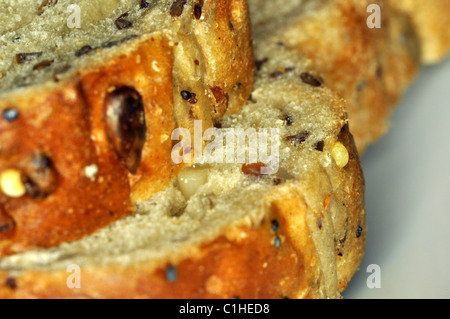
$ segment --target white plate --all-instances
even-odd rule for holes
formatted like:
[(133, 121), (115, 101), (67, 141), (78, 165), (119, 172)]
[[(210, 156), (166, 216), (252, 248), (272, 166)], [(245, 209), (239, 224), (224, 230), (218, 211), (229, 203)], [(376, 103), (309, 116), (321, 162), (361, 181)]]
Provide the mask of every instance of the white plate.
[[(389, 132), (376, 144), (370, 147), (362, 158), (366, 182), (366, 207), (368, 227), (366, 253), (359, 270), (343, 294), (344, 298), (365, 298), (369, 299), (384, 298), (392, 299), (403, 298), (450, 298), (450, 105), (450, 58), (438, 65), (424, 68), (399, 105), (392, 120), (392, 126)], [(374, 271), (370, 265), (378, 265), (380, 272)]]

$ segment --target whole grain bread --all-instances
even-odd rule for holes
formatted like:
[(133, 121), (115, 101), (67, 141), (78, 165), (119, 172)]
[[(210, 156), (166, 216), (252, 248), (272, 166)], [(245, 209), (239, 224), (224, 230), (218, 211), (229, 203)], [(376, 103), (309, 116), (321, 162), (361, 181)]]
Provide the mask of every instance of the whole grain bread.
[[(249, 4), (255, 42), (268, 37), (276, 37), (281, 45), (293, 50), (312, 60), (318, 78), (349, 102), (349, 124), (359, 152), (363, 153), (367, 146), (374, 142), (387, 131), (391, 114), (406, 89), (414, 79), (420, 67), (420, 45), (409, 17), (392, 9), (390, 3), (397, 1), (345, 0), (275, 0), (271, 1), (259, 0), (249, 0)], [(381, 10), (380, 16), (381, 28), (369, 28), (368, 22), (372, 12), (368, 11), (369, 5), (378, 5)]]
[[(224, 117), (215, 133), (217, 143), (210, 153), (216, 160), (213, 164), (206, 159), (182, 171), (170, 185), (147, 200), (138, 202), (138, 211), (83, 239), (54, 248), (14, 255), (0, 259), (0, 297), (5, 298), (315, 298), (338, 298), (357, 269), (363, 255), (366, 233), (364, 202), (364, 181), (356, 148), (348, 128), (345, 102), (316, 78), (310, 61), (268, 39), (255, 45), (257, 54), (269, 58), (259, 71), (251, 98), (237, 114)], [(219, 132), (225, 134), (231, 129), (254, 130), (259, 133), (264, 128), (277, 129), (278, 138), (269, 138), (268, 149), (279, 154), (277, 169), (269, 174), (262, 174), (261, 168), (270, 167), (274, 162), (258, 160), (242, 164), (238, 160), (220, 163), (217, 159), (237, 154), (237, 145), (227, 143), (224, 153), (220, 153)], [(255, 146), (248, 137), (247, 149)]]
[[(231, 114), (240, 109), (250, 93), (253, 79), (253, 60), (247, 2), (242, 0), (168, 0), (148, 1), (126, 0), (102, 0), (78, 1), (76, 6), (67, 0), (35, 2), (6, 0), (0, 4), (0, 14), (3, 20), (0, 30), (0, 154), (0, 256), (17, 253), (28, 249), (54, 246), (62, 242), (78, 239), (134, 211), (136, 201), (147, 198), (166, 187), (183, 165), (175, 165), (171, 159), (171, 133), (177, 126), (193, 130), (194, 120), (202, 120), (204, 129), (211, 127), (225, 114)], [(76, 25), (78, 11), (80, 25)]]

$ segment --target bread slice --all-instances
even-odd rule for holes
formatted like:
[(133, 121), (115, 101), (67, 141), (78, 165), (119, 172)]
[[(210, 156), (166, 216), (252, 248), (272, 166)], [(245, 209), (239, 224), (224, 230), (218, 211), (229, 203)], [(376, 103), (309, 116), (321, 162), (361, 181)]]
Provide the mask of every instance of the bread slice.
[[(39, 247), (49, 247), (84, 236), (135, 210), (135, 202), (146, 198), (167, 186), (183, 165), (175, 165), (171, 159), (171, 133), (177, 126), (193, 130), (194, 120), (202, 120), (204, 129), (211, 127), (225, 114), (232, 114), (241, 107), (250, 94), (254, 70), (247, 2), (242, 0), (160, 0), (156, 1), (108, 0), (71, 1), (67, 0), (35, 2), (30, 0), (8, 1), (0, 3), (0, 14), (5, 22), (0, 28), (0, 153), (0, 256)], [(78, 13), (80, 25), (76, 25)]]
[[(79, 241), (63, 244), (56, 248), (14, 255), (0, 259), (0, 297), (5, 298), (251, 298), (338, 298), (357, 269), (363, 255), (366, 233), (364, 205), (364, 182), (358, 155), (347, 125), (345, 102), (324, 85), (318, 84), (312, 63), (271, 40), (256, 43), (258, 52), (269, 59), (260, 69), (251, 98), (237, 115), (226, 116), (215, 134), (214, 147), (209, 150), (215, 161), (209, 162), (207, 157), (182, 171), (170, 186), (139, 204), (137, 212)], [(278, 135), (270, 130), (267, 147), (271, 155), (279, 154), (279, 162), (260, 159), (264, 147), (258, 148), (259, 156), (253, 164), (246, 158), (246, 165), (239, 161), (237, 145), (228, 141), (221, 156), (219, 131), (224, 133), (252, 129), (259, 134), (266, 128), (275, 129)], [(246, 145), (250, 152), (256, 144), (250, 137)], [(273, 174), (263, 174), (262, 168), (274, 168)], [(237, 159), (226, 164), (225, 158), (233, 158), (233, 148)]]
[(450, 21), (450, 0), (432, 0), (426, 1), (404, 0), (391, 1), (392, 6), (410, 18), (415, 32), (418, 36), (420, 40), (421, 52), (421, 59), (423, 64), (436, 64), (445, 58), (448, 54), (450, 50), (450, 31), (449, 27)]
[[(409, 18), (395, 12), (390, 6), (390, 1), (328, 0), (296, 0), (280, 1), (249, 0), (250, 12), (253, 23), (253, 29), (255, 41), (269, 37), (276, 37), (280, 44), (297, 51), (314, 62), (317, 74), (325, 84), (334, 90), (349, 102), (349, 123), (360, 154), (373, 142), (388, 130), (390, 116), (405, 90), (414, 79), (420, 64), (420, 47)], [(373, 11), (368, 11), (369, 5), (378, 5), (381, 10), (381, 28), (369, 28), (367, 21)]]

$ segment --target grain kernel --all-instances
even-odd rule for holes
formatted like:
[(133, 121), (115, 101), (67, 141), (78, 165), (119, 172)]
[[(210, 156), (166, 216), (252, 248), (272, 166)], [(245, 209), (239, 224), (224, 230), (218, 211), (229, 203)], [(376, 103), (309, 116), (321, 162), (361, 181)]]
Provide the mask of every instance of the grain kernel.
[(333, 147), (331, 151), (331, 154), (335, 161), (338, 167), (342, 168), (346, 166), (348, 164), (349, 158), (349, 154), (346, 148), (342, 143), (338, 142), (336, 142)]
[(198, 168), (192, 167), (188, 167), (181, 172), (178, 177), (179, 187), (186, 199), (188, 199), (194, 195), (202, 185), (206, 183), (208, 179), (208, 169), (202, 167)]
[(26, 189), (22, 181), (20, 171), (13, 169), (8, 169), (1, 173), (0, 178), (0, 187), (2, 192), (9, 197), (18, 198), (26, 194)]

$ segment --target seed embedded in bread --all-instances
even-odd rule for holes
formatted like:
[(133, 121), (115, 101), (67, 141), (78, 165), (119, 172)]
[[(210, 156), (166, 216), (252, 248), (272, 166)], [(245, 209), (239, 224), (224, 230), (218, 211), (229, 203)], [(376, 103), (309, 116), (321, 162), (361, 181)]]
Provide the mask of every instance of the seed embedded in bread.
[(302, 72), (300, 76), (303, 82), (314, 87), (319, 87), (322, 85), (321, 81), (320, 81), (309, 73), (305, 72)]
[(121, 87), (109, 92), (105, 100), (105, 107), (107, 134), (115, 149), (118, 155), (131, 173), (136, 173), (140, 163), (147, 130), (144, 107), (141, 94), (133, 88), (129, 87)]
[(198, 190), (202, 185), (206, 184), (208, 177), (208, 167), (198, 167), (192, 166), (194, 167), (189, 167), (184, 169), (177, 177), (179, 187), (182, 193), (186, 199), (191, 198)]
[(344, 145), (340, 142), (336, 142), (333, 147), (331, 151), (331, 154), (335, 161), (337, 166), (341, 168), (345, 167), (348, 163), (349, 159), (349, 155), (348, 151)]
[(24, 164), (23, 170), (25, 175), (22, 179), (24, 183), (26, 189), (29, 196), (36, 199), (41, 199), (45, 198), (51, 194), (56, 188), (57, 184), (57, 173), (49, 156), (41, 152), (35, 152), (31, 158)]
[(18, 198), (24, 196), (26, 193), (26, 189), (24, 184), (22, 181), (22, 175), (20, 171), (16, 169), (9, 169), (4, 171), (0, 175), (0, 187), (2, 192), (6, 195), (13, 198)]

